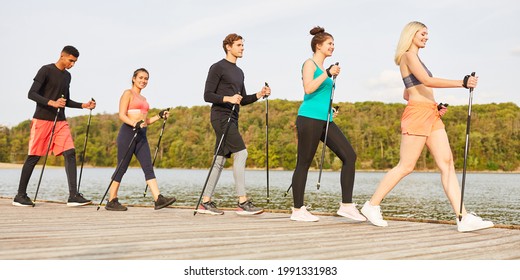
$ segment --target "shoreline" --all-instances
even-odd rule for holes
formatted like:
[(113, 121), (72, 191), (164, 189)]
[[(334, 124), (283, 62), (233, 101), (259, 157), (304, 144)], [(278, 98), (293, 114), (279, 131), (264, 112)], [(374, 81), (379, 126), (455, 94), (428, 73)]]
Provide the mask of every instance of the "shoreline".
[[(402, 221), (418, 223), (441, 224), (456, 225), (456, 222), (452, 220), (438, 220), (434, 219), (412, 218), (408, 218), (388, 216), (385, 215), (384, 218), (391, 221)], [(495, 224), (493, 228), (498, 228), (516, 230), (520, 230), (520, 224)], [(267, 208), (263, 210), (265, 213), (290, 214), (289, 210), (274, 208)], [(55, 205), (65, 205), (66, 203), (61, 201), (51, 200), (38, 200), (38, 203), (47, 203)], [(167, 208), (187, 210), (191, 210), (194, 208), (190, 206), (176, 205), (172, 205)], [(314, 215), (326, 217), (332, 217), (337, 215), (333, 213), (323, 212), (313, 212)], [(153, 208), (149, 205), (139, 204), (124, 204), (127, 206), (133, 208)], [(0, 200), (10, 200), (14, 198), (0, 195)], [(225, 211), (234, 211), (235, 208), (222, 207), (221, 209)], [(95, 204), (84, 206), (84, 208), (95, 206)]]
[[(477, 173), (484, 174), (488, 173), (493, 174), (520, 174), (520, 170), (514, 171), (498, 171), (484, 170), (482, 171), (467, 171), (467, 173)], [(10, 163), (6, 163), (0, 162), (0, 169), (21, 169), (23, 166), (23, 164)], [(389, 171), (390, 169), (381, 170), (369, 169), (357, 169), (356, 172), (375, 172), (384, 173)], [(414, 172), (423, 173), (439, 173), (439, 170), (414, 170)], [(155, 168), (158, 169), (175, 169), (198, 170), (206, 170), (202, 168)], [(246, 168), (246, 170), (251, 171), (260, 171), (266, 169), (260, 168)], [(279, 168), (273, 168), (269, 171), (292, 171)], [(101, 167), (89, 166), (85, 165), (84, 168), (115, 168), (113, 167)], [(63, 166), (56, 166), (46, 165), (46, 168), (63, 168)], [(310, 168), (309, 171), (319, 171), (316, 169)], [(324, 169), (326, 171), (340, 172), (336, 171), (328, 169)], [(41, 164), (37, 164), (36, 168), (41, 168)], [(463, 171), (462, 170), (457, 170), (458, 173)], [(128, 167), (131, 168), (141, 168), (139, 167)], [(233, 169), (231, 167), (224, 169)]]

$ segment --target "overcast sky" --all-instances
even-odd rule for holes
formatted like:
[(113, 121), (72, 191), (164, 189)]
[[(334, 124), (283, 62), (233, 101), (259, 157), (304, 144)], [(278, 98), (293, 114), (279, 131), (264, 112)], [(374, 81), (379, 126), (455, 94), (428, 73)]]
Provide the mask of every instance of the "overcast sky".
[[(56, 62), (62, 47), (71, 44), (80, 50), (79, 60), (72, 70), (71, 96), (74, 101), (85, 102), (93, 96), (99, 105), (94, 113), (117, 113), (120, 95), (130, 86), (132, 72), (141, 66), (150, 70), (150, 83), (143, 92), (153, 108), (204, 105), (203, 92), (208, 69), (225, 55), (220, 43), (228, 33), (238, 33), (244, 37), (245, 47), (244, 57), (237, 63), (245, 72), (247, 93), (255, 93), (267, 81), (272, 89), (272, 98), (301, 100), (303, 96), (301, 81), (301, 66), (304, 60), (312, 56), (309, 31), (314, 25), (322, 26), (335, 37), (336, 50), (326, 65), (338, 61), (343, 69), (338, 78), (334, 101), (348, 102), (367, 101), (402, 102), (403, 85), (397, 67), (393, 62), (394, 51), (401, 31), (406, 23), (415, 20), (425, 23), (429, 29), (429, 40), (426, 48), (420, 51), (421, 58), (436, 77), (459, 79), (475, 70), (480, 78), (479, 86), (475, 91), (474, 104), (508, 102), (520, 103), (519, 90), (514, 86), (520, 75), (520, 4), (518, 0), (491, 1), (487, 0), (457, 1), (450, 0), (420, 1), (397, 0), (391, 1), (308, 1), (304, 0), (220, 1), (201, 0), (193, 1), (132, 1), (92, 0), (88, 1), (30, 0), (9, 1), (1, 0), (0, 19), (1, 96), (4, 104), (0, 114), (0, 124), (10, 126), (31, 118), (36, 104), (26, 97), (36, 72), (42, 65)], [(464, 89), (435, 89), (437, 101), (457, 105), (468, 104), (468, 91)], [(67, 108), (67, 116), (87, 115), (89, 111)]]

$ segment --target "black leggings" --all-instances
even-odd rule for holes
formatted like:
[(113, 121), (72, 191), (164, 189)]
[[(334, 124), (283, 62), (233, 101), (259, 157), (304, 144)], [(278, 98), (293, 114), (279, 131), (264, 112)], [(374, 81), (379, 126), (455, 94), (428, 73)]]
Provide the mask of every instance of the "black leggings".
[[(76, 158), (75, 149), (70, 149), (62, 153), (65, 163), (65, 169), (67, 177), (69, 189), (69, 196), (74, 196), (77, 192), (77, 175)], [(19, 184), (18, 193), (21, 195), (26, 194), (28, 184), (34, 169), (38, 162), (41, 157), (33, 155), (28, 155), (23, 165)]]
[[(146, 181), (156, 178), (152, 165), (150, 148), (146, 136), (146, 128), (140, 129), (131, 146), (129, 145), (135, 134), (135, 132), (132, 127), (126, 124), (123, 124), (120, 129), (117, 139), (118, 149), (118, 164), (122, 165), (112, 177), (113, 180), (120, 183), (124, 174), (125, 174), (132, 158), (132, 154), (135, 154), (137, 159), (139, 162), (144, 173)], [(129, 154), (124, 157), (127, 152)]]
[[(308, 170), (312, 162), (318, 146), (319, 142), (324, 140), (326, 125), (326, 121), (317, 120), (301, 116), (298, 116), (296, 122), (298, 137), (298, 147), (297, 164), (292, 179), (292, 185), (294, 208), (301, 208), (304, 204), (304, 194), (307, 180)], [(329, 127), (326, 144), (342, 161), (341, 175), (342, 203), (351, 203), (355, 176), (355, 170), (356, 154), (348, 140), (334, 122), (330, 122)]]

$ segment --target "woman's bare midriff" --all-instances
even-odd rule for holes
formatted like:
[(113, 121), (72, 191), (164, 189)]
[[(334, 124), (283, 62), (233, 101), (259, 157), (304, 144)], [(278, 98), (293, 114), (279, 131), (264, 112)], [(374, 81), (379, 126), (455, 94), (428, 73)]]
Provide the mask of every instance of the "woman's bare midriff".
[(435, 99), (433, 95), (433, 89), (427, 87), (422, 84), (416, 86), (414, 86), (407, 89), (406, 90), (408, 94), (408, 101), (422, 102), (431, 103), (436, 103)]

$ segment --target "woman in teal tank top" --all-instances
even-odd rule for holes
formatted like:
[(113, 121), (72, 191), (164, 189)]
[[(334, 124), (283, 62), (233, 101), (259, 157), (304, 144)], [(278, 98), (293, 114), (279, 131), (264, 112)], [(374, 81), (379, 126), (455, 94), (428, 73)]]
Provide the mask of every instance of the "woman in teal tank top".
[[(314, 119), (325, 121), (327, 120), (330, 99), (332, 92), (333, 82), (331, 78), (327, 75), (325, 79), (319, 86), (316, 90), (311, 93), (305, 94), (303, 103), (301, 105), (298, 112), (298, 116), (302, 116)], [(322, 70), (316, 63), (313, 59), (308, 59), (302, 67), (302, 75), (306, 64), (313, 64), (315, 69), (312, 80), (319, 80), (321, 75), (326, 76), (322, 74), (327, 74), (327, 72)], [(339, 75), (339, 66), (333, 66), (333, 68), (337, 68), (338, 73)], [(329, 72), (337, 70), (331, 68)], [(333, 115), (331, 111), (331, 120), (333, 120)], [(312, 66), (307, 65), (307, 68), (312, 68)]]
[[(305, 95), (304, 100), (299, 109), (296, 124), (298, 136), (298, 149), (297, 164), (292, 179), (292, 185), (294, 205), (292, 211), (291, 220), (300, 221), (318, 221), (319, 218), (309, 213), (304, 205), (304, 193), (309, 168), (313, 161), (319, 142), (324, 140), (329, 107), (333, 86), (333, 81), (330, 77), (339, 75), (341, 68), (337, 65), (331, 65), (328, 69), (324, 69), (323, 64), (325, 59), (331, 56), (334, 50), (334, 38), (321, 27), (315, 27), (310, 32), (313, 37), (311, 45), (313, 57), (304, 62), (302, 69), (302, 78)], [(331, 118), (328, 131), (326, 144), (343, 163), (341, 170), (341, 178), (342, 200), (337, 214), (357, 221), (366, 221), (365, 217), (360, 214), (352, 200), (355, 171), (356, 154), (352, 147), (347, 139)]]

